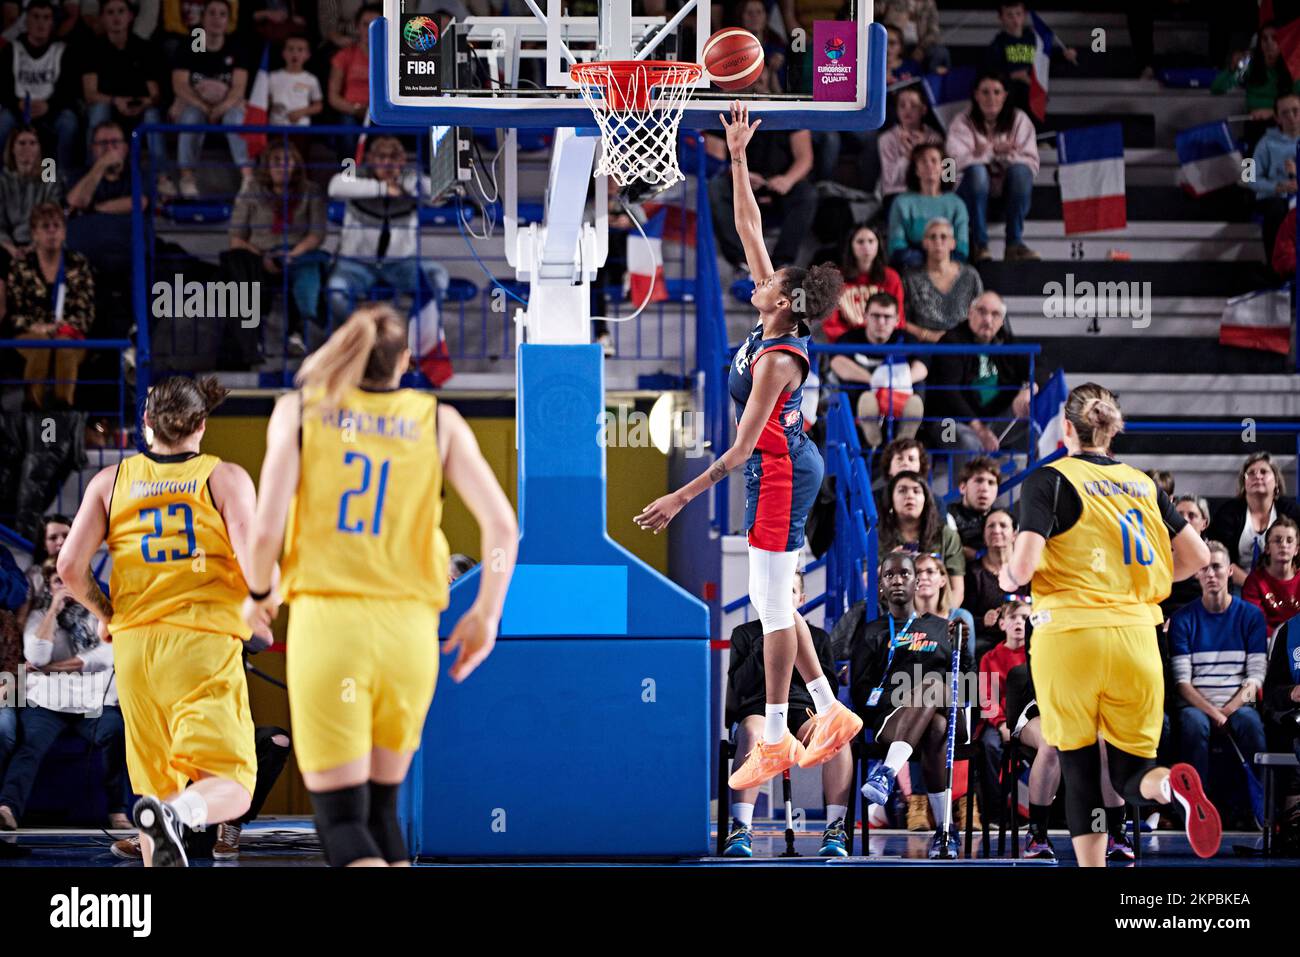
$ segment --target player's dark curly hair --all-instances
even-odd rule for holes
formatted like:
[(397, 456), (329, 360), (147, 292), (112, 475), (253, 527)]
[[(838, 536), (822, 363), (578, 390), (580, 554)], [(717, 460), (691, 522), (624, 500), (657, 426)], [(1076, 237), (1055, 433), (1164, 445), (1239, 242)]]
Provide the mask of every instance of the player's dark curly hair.
[(145, 410), (155, 440), (167, 445), (173, 445), (191, 435), (202, 426), (209, 414), (225, 400), (230, 392), (214, 377), (206, 377), (195, 380), (177, 376), (163, 380), (151, 389), (146, 401)]
[(837, 306), (844, 282), (840, 269), (830, 263), (824, 263), (804, 269), (796, 267), (786, 267), (782, 272), (781, 293), (794, 304), (792, 310), (797, 318), (803, 321), (821, 321)]

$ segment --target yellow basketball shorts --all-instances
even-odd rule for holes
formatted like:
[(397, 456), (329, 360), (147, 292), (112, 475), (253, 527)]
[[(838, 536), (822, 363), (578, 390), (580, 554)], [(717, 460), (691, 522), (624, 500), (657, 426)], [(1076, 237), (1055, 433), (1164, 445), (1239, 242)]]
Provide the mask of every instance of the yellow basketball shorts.
[(256, 782), (257, 768), (254, 733), (239, 639), (208, 633), (178, 631), (174, 626), (146, 625), (117, 632), (113, 639), (114, 665), (125, 729), (127, 764), (132, 787), (138, 793), (166, 798), (205, 775), (235, 780), (252, 795)]
[(1046, 624), (1034, 631), (1031, 649), (1031, 670), (1045, 740), (1062, 750), (1079, 749), (1095, 742), (1099, 733), (1106, 742), (1126, 752), (1144, 758), (1155, 758), (1163, 723), (1164, 677), (1155, 628), (1147, 625), (1057, 630)]
[(287, 643), (287, 678), (295, 751), (301, 771), (319, 773), (367, 756), (374, 746), (399, 752), (416, 750), (420, 742), (424, 721), (434, 693), (439, 664), (438, 611), (426, 602), (338, 596), (297, 595), (291, 604)]

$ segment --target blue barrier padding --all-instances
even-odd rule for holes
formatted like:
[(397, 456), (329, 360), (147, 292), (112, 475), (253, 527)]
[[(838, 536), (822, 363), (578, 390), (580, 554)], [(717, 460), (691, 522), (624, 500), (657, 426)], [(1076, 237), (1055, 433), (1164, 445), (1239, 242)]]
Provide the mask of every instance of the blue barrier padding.
[[(503, 632), (520, 634), (531, 631), (545, 634), (568, 633), (579, 635), (621, 635), (627, 631), (627, 568), (623, 566), (571, 565), (517, 565), (509, 589), (514, 600), (507, 605), (501, 623)], [(582, 595), (581, 615), (574, 615), (572, 604), (567, 607), (548, 600), (555, 594)]]
[[(423, 738), (399, 800), (403, 826), (412, 853), (428, 857), (697, 857), (707, 855), (710, 841), (710, 758), (713, 748), (708, 718), (709, 642), (695, 639), (548, 639), (503, 641), (463, 685), (440, 680)], [(591, 588), (568, 595), (575, 615), (581, 614)]]

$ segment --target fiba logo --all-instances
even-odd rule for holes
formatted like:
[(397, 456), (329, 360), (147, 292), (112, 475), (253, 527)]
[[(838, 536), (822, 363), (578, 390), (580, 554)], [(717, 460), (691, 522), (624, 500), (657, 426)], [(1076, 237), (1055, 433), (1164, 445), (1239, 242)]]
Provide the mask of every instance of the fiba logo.
[(403, 37), (408, 46), (413, 50), (420, 52), (426, 52), (432, 49), (438, 41), (438, 30), (436, 22), (432, 18), (425, 16), (415, 16), (405, 23), (403, 30)]
[(845, 40), (836, 34), (827, 39), (824, 49), (825, 54), (831, 61), (838, 61), (843, 57), (846, 47)]

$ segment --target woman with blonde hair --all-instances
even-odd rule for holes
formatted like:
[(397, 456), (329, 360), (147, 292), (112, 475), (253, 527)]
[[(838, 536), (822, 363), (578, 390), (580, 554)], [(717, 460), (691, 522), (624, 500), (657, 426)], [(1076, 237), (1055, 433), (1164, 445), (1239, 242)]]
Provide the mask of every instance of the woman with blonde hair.
[(1045, 740), (1058, 748), (1067, 791), (1067, 820), (1080, 866), (1105, 866), (1107, 836), (1094, 828), (1094, 810), (1104, 805), (1100, 784), (1102, 761), (1098, 738), (1104, 738), (1110, 778), (1116, 791), (1131, 803), (1161, 803), (1182, 811), (1190, 847), (1201, 858), (1215, 855), (1221, 839), (1221, 821), (1192, 765), (1156, 766), (1155, 759), (1163, 724), (1164, 676), (1155, 629), (1164, 621), (1159, 605), (1169, 594), (1172, 580), (1186, 578), (1210, 561), (1206, 545), (1150, 477), (1111, 456), (1111, 443), (1125, 426), (1117, 398), (1101, 385), (1086, 383), (1071, 390), (1064, 408), (1063, 438), (1070, 455), (1034, 470), (1024, 482), (1018, 535), (999, 579), (1004, 591), (1015, 594), (1032, 585), (1034, 637), (1031, 663)]
[(283, 596), (293, 607), (288, 626), (287, 676), (296, 755), (314, 806), (317, 830), (328, 862), (334, 866), (398, 866), (410, 864), (397, 816), (397, 795), (421, 736), (437, 678), (439, 614), (448, 605), (449, 549), (441, 528), (444, 479), (459, 495), (480, 526), (483, 562), (476, 601), (457, 623), (445, 651), (460, 651), (450, 676), (462, 682), (491, 652), (516, 556), (518, 532), (514, 514), (463, 417), (428, 393), (398, 387), (411, 359), (406, 320), (390, 306), (371, 304), (356, 310), (302, 366), (296, 380), (299, 389), (278, 399), (269, 424), (255, 520), (248, 618), (253, 623), (269, 622), (281, 600), (272, 577), (276, 559), (284, 548)]

